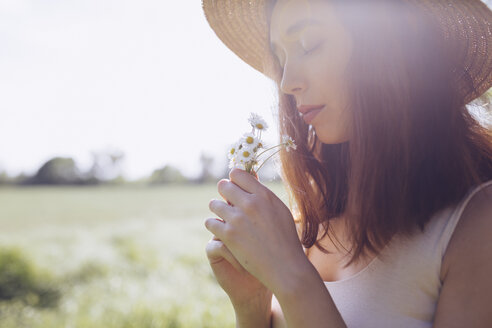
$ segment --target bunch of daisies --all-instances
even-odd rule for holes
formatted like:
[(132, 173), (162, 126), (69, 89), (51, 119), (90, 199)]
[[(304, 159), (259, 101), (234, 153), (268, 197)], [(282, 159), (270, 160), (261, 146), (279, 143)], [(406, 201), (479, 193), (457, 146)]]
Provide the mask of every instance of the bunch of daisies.
[[(268, 127), (267, 123), (258, 115), (252, 112), (248, 120), (252, 127), (252, 131), (244, 134), (230, 149), (228, 154), (229, 162), (229, 168), (239, 167), (245, 170), (249, 173), (256, 174), (267, 160), (284, 148), (287, 152), (297, 147), (293, 139), (287, 135), (283, 135), (281, 143), (275, 146), (268, 148), (267, 149), (261, 139), (262, 132), (266, 131)], [(259, 163), (260, 157), (267, 152), (276, 148), (280, 148), (276, 152), (267, 157), (257, 169), (255, 168)]]

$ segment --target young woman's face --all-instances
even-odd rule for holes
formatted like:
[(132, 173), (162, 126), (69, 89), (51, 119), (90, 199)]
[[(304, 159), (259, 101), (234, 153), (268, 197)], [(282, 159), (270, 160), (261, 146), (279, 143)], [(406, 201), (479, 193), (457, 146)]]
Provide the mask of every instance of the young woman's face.
[[(270, 36), (272, 50), (283, 68), (283, 74), (280, 87), (282, 92), (294, 96), (299, 112), (305, 112), (304, 106), (324, 106), (308, 124), (312, 125), (320, 141), (329, 144), (334, 144), (348, 141), (350, 114), (345, 105), (346, 93), (344, 74), (352, 49), (350, 36), (337, 18), (333, 6), (327, 0), (278, 0), (273, 9), (271, 21)], [(302, 116), (305, 120), (312, 115)]]

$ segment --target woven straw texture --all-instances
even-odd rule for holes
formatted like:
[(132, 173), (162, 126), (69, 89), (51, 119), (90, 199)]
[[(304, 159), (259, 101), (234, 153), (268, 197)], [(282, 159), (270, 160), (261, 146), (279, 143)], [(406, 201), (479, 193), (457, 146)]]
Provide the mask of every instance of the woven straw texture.
[[(461, 69), (456, 71), (456, 77), (461, 93), (467, 103), (478, 97), (492, 87), (492, 12), (481, 0), (405, 0), (423, 8), (435, 16), (443, 32), (445, 39), (458, 39), (461, 46), (459, 50), (463, 65)], [(202, 0), (202, 5), (207, 21), (223, 43), (244, 61), (257, 70), (268, 76), (267, 69), (268, 58), (271, 58), (268, 41), (267, 6), (271, 0)], [(470, 78), (476, 91), (470, 89), (468, 85)]]

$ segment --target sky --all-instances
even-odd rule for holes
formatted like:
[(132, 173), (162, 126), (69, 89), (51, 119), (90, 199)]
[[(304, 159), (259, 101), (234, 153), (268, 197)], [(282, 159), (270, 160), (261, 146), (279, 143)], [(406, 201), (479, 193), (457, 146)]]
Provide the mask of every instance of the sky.
[(0, 169), (13, 176), (21, 173), (34, 174), (41, 165), (54, 156), (73, 157), (83, 171), (92, 164), (91, 152), (120, 151), (125, 154), (121, 169), (126, 179), (141, 179), (167, 164), (178, 166), (186, 176), (197, 176), (200, 170), (199, 159), (202, 152), (215, 157), (216, 170), (227, 165), (226, 150), (244, 133), (251, 130), (247, 120), (251, 111), (261, 115), (270, 126), (263, 139), (271, 144), (278, 140), (274, 114), (275, 90), (272, 82), (243, 62), (220, 41), (209, 26), (203, 14), (200, 1), (124, 0), (0, 0)]
[(227, 165), (226, 151), (242, 134), (250, 129), (247, 120), (251, 112), (259, 113), (271, 126), (264, 136), (264, 141), (271, 144), (277, 141), (274, 88), (272, 82), (243, 62), (218, 39), (206, 21), (199, 1), (125, 0), (0, 0), (0, 171), (6, 171), (9, 175), (34, 174), (41, 165), (55, 156), (73, 157), (83, 171), (92, 164), (92, 152), (121, 151), (125, 155), (121, 168), (124, 177), (131, 180), (145, 177), (167, 164), (177, 166), (189, 177), (199, 175), (199, 159), (202, 152), (215, 157), (217, 170)]

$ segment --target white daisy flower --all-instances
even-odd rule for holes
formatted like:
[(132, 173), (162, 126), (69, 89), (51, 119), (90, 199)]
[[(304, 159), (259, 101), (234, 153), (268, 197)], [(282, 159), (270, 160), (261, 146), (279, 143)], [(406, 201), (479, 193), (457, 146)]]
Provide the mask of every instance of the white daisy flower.
[(241, 139), (241, 143), (243, 147), (245, 147), (253, 149), (257, 147), (260, 142), (260, 140), (256, 137), (254, 133), (245, 133)]
[[(253, 128), (250, 133), (245, 133), (229, 150), (228, 156), (229, 160), (229, 168), (241, 168), (254, 175), (260, 170), (264, 163), (283, 148), (289, 151), (291, 149), (297, 149), (293, 139), (287, 136), (283, 136), (281, 143), (273, 147), (267, 146), (261, 139), (261, 132), (267, 129), (268, 126), (264, 120), (257, 114), (251, 113), (249, 121)], [(276, 152), (262, 161), (261, 165), (257, 167), (261, 156), (265, 153), (276, 148), (277, 148)], [(263, 149), (262, 152), (258, 150)]]
[(241, 142), (241, 140), (235, 143), (235, 144), (231, 146), (228, 152), (228, 157), (230, 160), (236, 157), (238, 152), (242, 147)]
[(294, 141), (291, 137), (287, 135), (283, 135), (282, 138), (282, 143), (284, 146), (286, 151), (289, 152), (290, 148), (296, 150), (297, 145), (296, 145)]
[(237, 150), (234, 145), (233, 147), (231, 147), (228, 153), (228, 158), (229, 160), (233, 159), (236, 155), (237, 154)]
[(252, 126), (254, 128), (261, 131), (266, 131), (268, 127), (266, 121), (257, 114), (251, 112), (250, 117), (248, 120), (249, 122)]
[(254, 152), (253, 148), (247, 147), (243, 147), (238, 153), (237, 161), (241, 163), (247, 163), (252, 161), (255, 159)]

